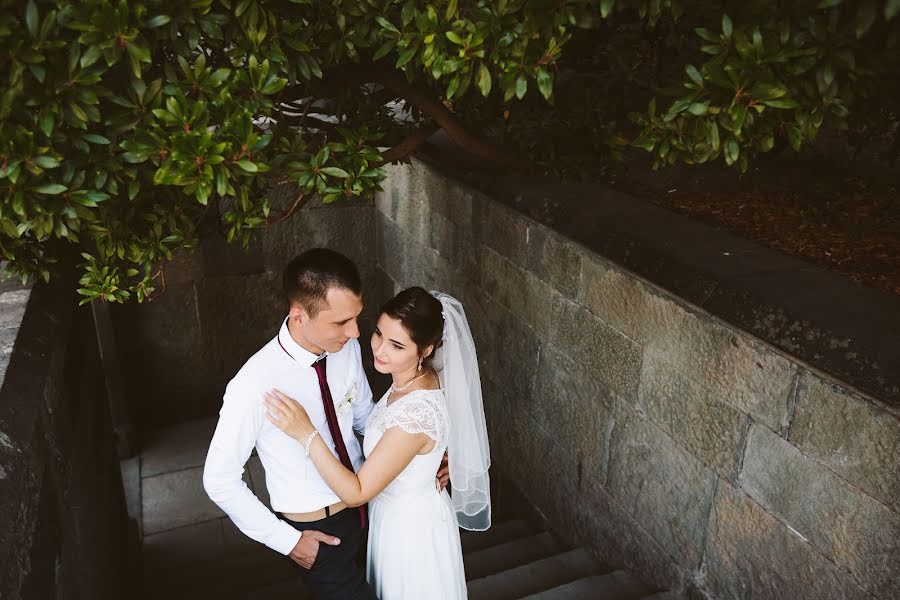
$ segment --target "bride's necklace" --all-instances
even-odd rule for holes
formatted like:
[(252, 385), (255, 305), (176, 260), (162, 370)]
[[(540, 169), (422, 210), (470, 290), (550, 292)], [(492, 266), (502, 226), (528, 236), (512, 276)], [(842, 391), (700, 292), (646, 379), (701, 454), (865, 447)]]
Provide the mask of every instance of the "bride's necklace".
[(392, 392), (398, 392), (403, 391), (410, 387), (414, 382), (424, 377), (429, 373), (426, 372), (416, 377), (415, 377), (405, 384), (401, 386), (399, 386), (392, 384), (391, 389)]

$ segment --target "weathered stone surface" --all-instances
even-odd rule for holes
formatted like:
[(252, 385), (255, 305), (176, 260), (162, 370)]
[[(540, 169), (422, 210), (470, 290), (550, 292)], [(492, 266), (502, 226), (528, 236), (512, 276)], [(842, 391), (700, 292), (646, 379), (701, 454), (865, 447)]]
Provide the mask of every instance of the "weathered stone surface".
[(871, 596), (859, 587), (850, 577), (812, 547), (805, 539), (782, 524), (745, 494), (720, 479), (717, 484), (715, 500), (710, 518), (706, 555), (699, 579), (709, 597), (724, 600), (781, 600), (793, 598), (856, 600), (871, 600)]
[(254, 275), (210, 278), (201, 282), (199, 293), (199, 315), (201, 319), (203, 345), (210, 354), (211, 367), (221, 387), (216, 393), (216, 398), (220, 400), (225, 385), (234, 376), (244, 363), (277, 333), (286, 314), (286, 305), (282, 295), (280, 273), (262, 273)]
[(612, 431), (614, 414), (614, 398), (597, 379), (584, 372), (578, 364), (573, 362), (549, 345), (545, 345), (541, 348), (531, 415), (563, 447), (577, 460), (583, 473), (602, 482), (606, 481), (607, 460), (609, 453), (609, 439)]
[(748, 336), (732, 332), (718, 355), (718, 365), (713, 377), (708, 382), (711, 397), (720, 399), (749, 414), (775, 431), (782, 430), (787, 422), (789, 398), (797, 373), (796, 365)]
[(225, 555), (222, 526), (219, 519), (213, 519), (150, 535), (144, 537), (142, 545), (142, 563), (144, 574), (151, 577), (165, 577), (166, 573), (159, 573), (167, 567), (176, 564), (181, 568), (202, 567), (223, 559)]
[(840, 567), (851, 573), (861, 586), (881, 598), (900, 598), (900, 579), (897, 575), (900, 564), (900, 516), (804, 455), (788, 442), (761, 425), (753, 425), (750, 430), (744, 462), (739, 481), (743, 489), (757, 502), (809, 541)]
[(477, 270), (478, 264), (478, 245), (470, 228), (466, 229), (456, 224), (448, 218), (439, 213), (433, 211), (429, 213), (428, 229), (425, 234), (425, 244), (450, 263), (456, 269), (472, 272)]
[[(152, 301), (141, 304), (133, 303), (111, 307), (127, 390), (136, 407), (138, 420), (146, 428), (190, 419), (214, 412), (217, 376), (215, 372), (215, 365), (210, 363), (210, 352), (214, 349), (205, 345), (200, 326), (196, 285), (192, 283), (168, 285), (163, 293), (156, 294)], [(226, 319), (215, 324), (220, 328), (226, 327), (222, 323), (235, 323)]]
[(896, 512), (900, 512), (900, 418), (867, 400), (846, 390), (831, 385), (807, 371), (801, 377), (794, 415), (788, 439), (805, 454), (824, 464), (844, 478), (887, 505)]
[(0, 294), (0, 329), (11, 327), (18, 327), (25, 312), (26, 306), (32, 290), (22, 290), (8, 291)]
[(409, 252), (406, 246), (406, 235), (396, 223), (381, 212), (376, 217), (377, 265), (396, 282), (401, 283), (405, 280), (406, 274), (405, 262)]
[(522, 405), (529, 405), (539, 356), (540, 340), (535, 331), (505, 308), (490, 299), (485, 299), (480, 306), (466, 306), (467, 316), (472, 329), (481, 370), (506, 387), (506, 391)]
[(587, 310), (557, 294), (554, 294), (549, 339), (550, 343), (577, 362), (583, 364), (584, 369), (619, 396), (631, 402), (635, 401), (640, 377), (641, 363), (641, 348), (631, 340), (614, 330)]
[(611, 496), (630, 512), (630, 516), (643, 525), (645, 530), (670, 554), (674, 557), (682, 568), (692, 570), (699, 566), (703, 550), (707, 521), (715, 484), (715, 474), (668, 436), (625, 403), (619, 401), (610, 447), (608, 489)]
[(585, 477), (575, 511), (577, 536), (568, 541), (586, 546), (605, 564), (612, 567), (626, 569), (639, 574), (642, 580), (661, 589), (683, 589), (687, 571), (681, 570), (677, 562), (646, 530), (643, 523), (632, 517), (629, 511), (609, 495), (608, 490), (592, 478)]
[(483, 203), (478, 205), (474, 216), (477, 230), (477, 239), (518, 265), (523, 267), (527, 267), (527, 257), (528, 223), (522, 216), (511, 209), (493, 201)]
[(548, 335), (551, 313), (551, 288), (531, 273), (516, 265), (486, 246), (481, 246), (480, 282), (483, 289), (520, 319), (532, 326), (543, 338)]
[(581, 282), (582, 261), (586, 251), (568, 239), (540, 224), (532, 223), (528, 229), (528, 250), (527, 263), (528, 269), (540, 279), (547, 282), (572, 301), (577, 299)]
[(703, 381), (710, 398), (719, 400), (749, 414), (772, 429), (780, 432), (787, 420), (789, 397), (797, 368), (785, 358), (744, 334), (729, 329), (708, 315), (690, 309), (661, 294), (647, 293), (643, 298), (643, 313), (642, 322), (646, 332), (646, 349), (659, 355), (684, 373), (693, 373), (699, 381)]
[[(440, 176), (434, 177), (426, 177), (425, 187), (427, 192), (426, 197), (430, 206), (433, 211), (442, 215), (464, 230), (472, 234), (473, 203), (482, 203), (489, 200), (484, 195), (448, 178)], [(418, 169), (424, 175), (424, 169)]]
[(210, 500), (203, 488), (202, 479), (202, 466), (159, 475), (143, 479), (142, 501), (143, 527), (146, 536), (191, 524), (224, 516), (223, 512)]
[(643, 365), (638, 393), (638, 406), (646, 412), (648, 418), (663, 429), (692, 454), (711, 467), (722, 477), (732, 478), (736, 477), (745, 434), (750, 420), (746, 414), (714, 398), (710, 398), (705, 382), (695, 374), (669, 362), (652, 349), (648, 349), (643, 356)]
[(362, 269), (374, 262), (375, 232), (374, 221), (376, 212), (372, 206), (346, 206), (339, 204), (331, 204), (315, 209), (305, 208), (289, 219), (270, 228), (262, 238), (266, 270), (280, 273), (286, 265), (294, 256), (314, 247), (323, 247), (335, 250), (349, 257)]
[(208, 450), (217, 422), (217, 417), (207, 417), (152, 430), (143, 435), (141, 443), (141, 476), (148, 477), (168, 472), (204, 465)]
[(633, 276), (612, 267), (604, 260), (585, 251), (581, 267), (581, 299), (585, 307), (613, 328), (639, 343), (643, 344), (654, 339), (654, 323), (646, 319), (647, 288)]

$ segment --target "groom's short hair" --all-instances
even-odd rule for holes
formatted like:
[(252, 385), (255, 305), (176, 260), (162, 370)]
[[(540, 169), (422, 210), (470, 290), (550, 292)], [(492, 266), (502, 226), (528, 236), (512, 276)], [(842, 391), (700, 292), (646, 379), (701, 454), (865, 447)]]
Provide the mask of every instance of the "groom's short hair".
[(327, 293), (330, 288), (335, 287), (348, 290), (361, 296), (361, 279), (357, 267), (349, 258), (335, 251), (323, 248), (314, 248), (297, 256), (288, 264), (283, 273), (283, 291), (290, 307), (297, 303), (305, 309), (310, 318), (314, 318), (327, 304)]

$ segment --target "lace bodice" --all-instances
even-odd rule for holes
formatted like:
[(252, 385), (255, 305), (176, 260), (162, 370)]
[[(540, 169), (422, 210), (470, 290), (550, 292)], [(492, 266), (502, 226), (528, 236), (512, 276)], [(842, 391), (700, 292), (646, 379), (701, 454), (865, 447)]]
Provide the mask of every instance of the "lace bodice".
[(392, 427), (398, 426), (408, 433), (424, 433), (435, 440), (434, 448), (426, 454), (415, 456), (411, 462), (381, 493), (378, 498), (382, 500), (391, 499), (416, 498), (424, 494), (435, 494), (435, 475), (449, 440), (449, 418), (443, 392), (443, 390), (415, 390), (387, 405), (387, 393), (374, 407), (366, 428), (363, 448), (366, 456), (370, 455), (385, 432)]
[(376, 433), (380, 435), (392, 427), (399, 426), (405, 431), (412, 434), (424, 433), (435, 441), (435, 451), (447, 445), (449, 429), (447, 410), (442, 389), (434, 390), (415, 390), (387, 405), (386, 400), (387, 394), (375, 405), (366, 429), (366, 437)]

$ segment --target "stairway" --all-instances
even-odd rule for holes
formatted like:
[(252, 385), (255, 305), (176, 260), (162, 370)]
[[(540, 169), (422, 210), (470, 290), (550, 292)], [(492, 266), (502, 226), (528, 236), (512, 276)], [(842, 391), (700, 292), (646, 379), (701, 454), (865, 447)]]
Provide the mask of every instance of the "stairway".
[[(147, 444), (136, 469), (127, 479), (139, 486), (131, 492), (135, 515), (143, 534), (141, 600), (307, 600), (309, 596), (292, 562), (244, 536), (206, 497), (202, 489), (202, 464), (215, 421), (207, 420), (189, 423), (157, 433)], [(603, 567), (584, 550), (563, 545), (551, 532), (533, 528), (520, 519), (497, 522), (486, 532), (461, 532), (461, 538), (470, 600), (595, 600), (678, 600), (673, 594), (655, 592), (628, 572)], [(245, 480), (262, 501), (268, 503), (261, 466), (254, 455), (245, 473)]]
[[(605, 569), (584, 550), (567, 548), (549, 532), (533, 531), (523, 521), (513, 520), (496, 524), (489, 531), (480, 533), (462, 532), (462, 541), (470, 600), (595, 600), (629, 600), (675, 598), (666, 594), (657, 594), (629, 572)], [(291, 564), (284, 558), (261, 546), (254, 548), (248, 545), (243, 551), (211, 561), (203, 561), (202, 555), (191, 561), (168, 564), (158, 562), (152, 570), (144, 573), (143, 600), (307, 600), (309, 596)]]

